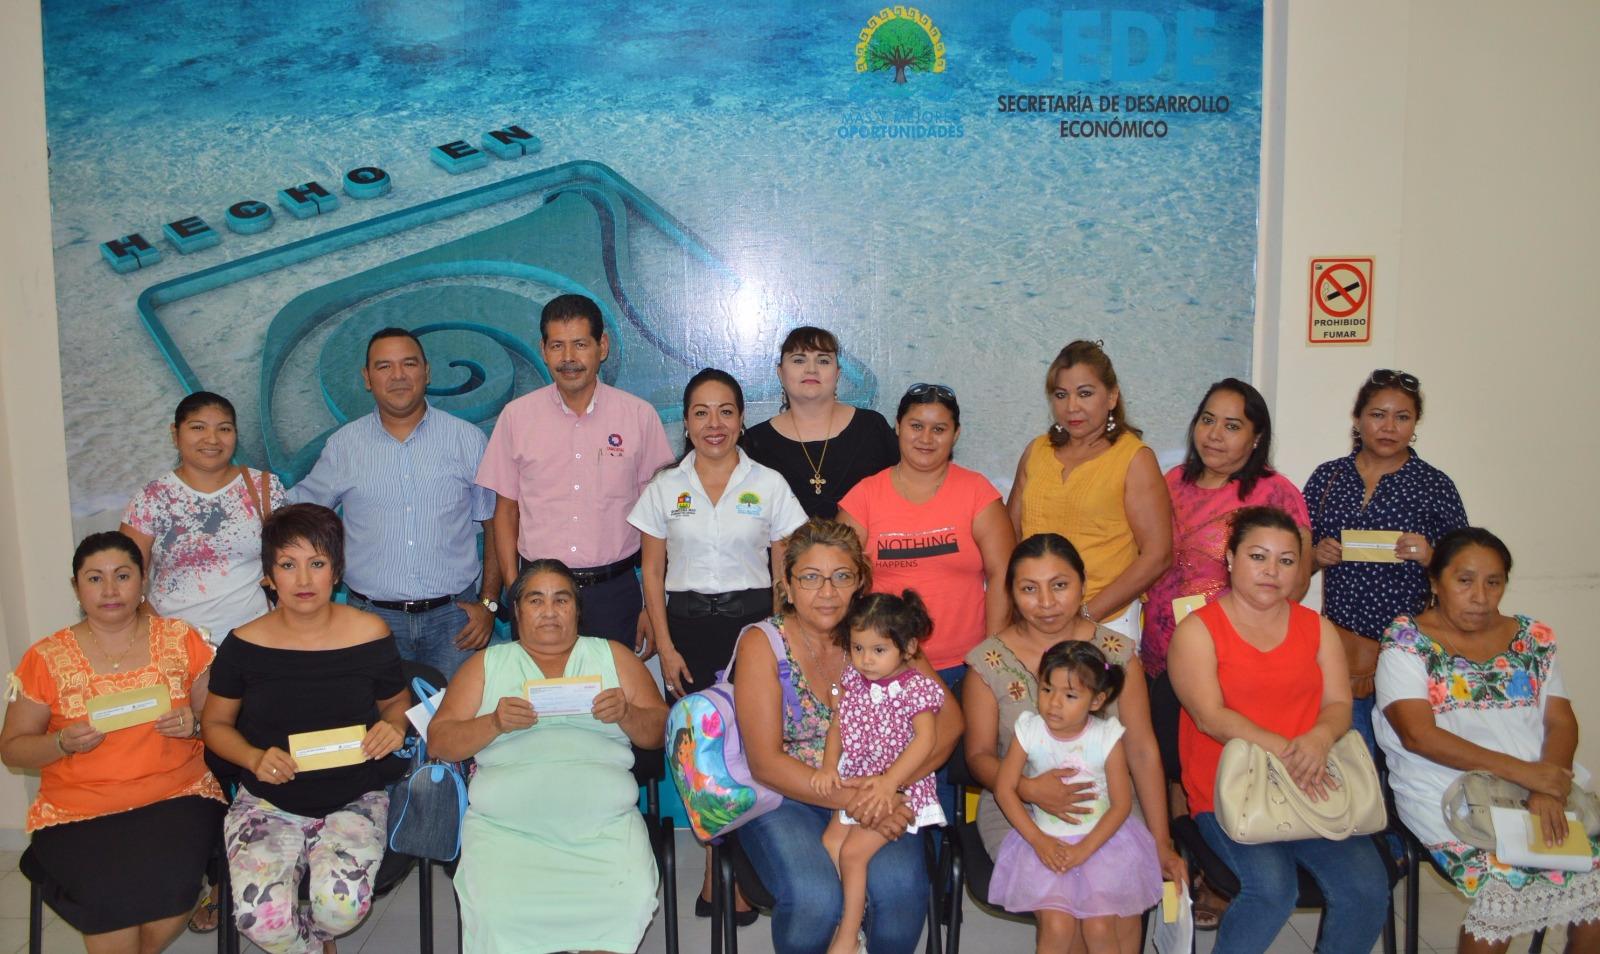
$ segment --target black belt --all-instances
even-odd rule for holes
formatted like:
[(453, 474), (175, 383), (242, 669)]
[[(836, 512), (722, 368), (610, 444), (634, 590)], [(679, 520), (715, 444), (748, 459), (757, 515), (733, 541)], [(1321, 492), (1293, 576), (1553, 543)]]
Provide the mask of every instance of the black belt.
[(454, 602), (456, 597), (452, 595), (420, 600), (390, 601), (374, 600), (346, 586), (349, 595), (365, 602), (372, 606), (388, 610), (398, 611), (408, 614), (421, 614)]
[(668, 593), (668, 614), (685, 619), (696, 619), (717, 616), (731, 618), (739, 618), (770, 611), (772, 603), (772, 593), (770, 589), (758, 588), (749, 590), (710, 594), (706, 594), (690, 591), (674, 591)]
[[(602, 583), (631, 572), (640, 565), (640, 553), (637, 551), (629, 556), (607, 565), (585, 568), (573, 568), (571, 572), (578, 587), (582, 588)], [(524, 569), (531, 561), (519, 556), (519, 570)]]

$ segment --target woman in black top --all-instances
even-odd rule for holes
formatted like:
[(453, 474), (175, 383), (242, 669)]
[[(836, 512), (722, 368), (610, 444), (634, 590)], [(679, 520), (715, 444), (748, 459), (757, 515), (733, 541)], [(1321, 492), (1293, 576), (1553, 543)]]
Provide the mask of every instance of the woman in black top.
[[(380, 617), (330, 602), (343, 568), (343, 530), (334, 511), (314, 504), (296, 504), (274, 512), (261, 530), (264, 571), (279, 596), (276, 609), (232, 632), (218, 650), (202, 720), (207, 747), (218, 757), (241, 768), (240, 787), (223, 826), (238, 927), (252, 942), (272, 954), (332, 953), (333, 939), (356, 928), (371, 906), (373, 877), (382, 858), (388, 805), (378, 762), (398, 749), (403, 740), (407, 703), (395, 641)], [(309, 912), (298, 909), (301, 866), (309, 868)], [(330, 737), (307, 739), (300, 734), (331, 731)]]
[(840, 370), (838, 341), (833, 334), (821, 328), (802, 326), (791, 331), (781, 346), (778, 372), (784, 395), (784, 407), (773, 419), (748, 429), (740, 443), (750, 458), (783, 474), (808, 517), (836, 518), (840, 498), (862, 479), (899, 462), (896, 434), (880, 413), (840, 402), (837, 398)]

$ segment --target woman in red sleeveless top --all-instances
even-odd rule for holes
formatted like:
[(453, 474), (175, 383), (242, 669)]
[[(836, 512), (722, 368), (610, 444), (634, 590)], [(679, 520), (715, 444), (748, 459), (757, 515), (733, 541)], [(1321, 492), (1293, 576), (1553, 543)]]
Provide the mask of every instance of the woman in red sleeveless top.
[(1182, 706), (1179, 741), (1182, 778), (1190, 809), (1207, 843), (1237, 876), (1242, 888), (1222, 918), (1215, 950), (1243, 954), (1267, 950), (1293, 910), (1298, 891), (1296, 865), (1315, 877), (1328, 903), (1317, 951), (1369, 951), (1377, 940), (1388, 904), (1386, 872), (1372, 840), (1363, 838), (1337, 842), (1321, 839), (1246, 845), (1231, 841), (1217, 822), (1212, 809), (1216, 770), (1224, 742), (1241, 737), (1280, 756), (1297, 784), (1314, 798), (1326, 797), (1326, 753), (1350, 727), (1351, 699), (1342, 646), (1332, 626), (1311, 610), (1291, 601), (1288, 595), (1298, 579), (1301, 544), (1298, 527), (1287, 513), (1268, 506), (1238, 510), (1227, 547), (1230, 592), (1193, 613), (1176, 628), (1169, 653), (1169, 673)]

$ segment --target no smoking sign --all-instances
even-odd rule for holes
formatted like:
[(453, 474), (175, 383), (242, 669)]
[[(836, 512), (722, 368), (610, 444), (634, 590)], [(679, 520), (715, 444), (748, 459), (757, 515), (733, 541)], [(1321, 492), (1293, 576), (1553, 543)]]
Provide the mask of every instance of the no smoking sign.
[(1331, 257), (1311, 259), (1309, 291), (1308, 341), (1313, 344), (1340, 343), (1365, 343), (1370, 341), (1372, 289), (1374, 262), (1372, 257)]

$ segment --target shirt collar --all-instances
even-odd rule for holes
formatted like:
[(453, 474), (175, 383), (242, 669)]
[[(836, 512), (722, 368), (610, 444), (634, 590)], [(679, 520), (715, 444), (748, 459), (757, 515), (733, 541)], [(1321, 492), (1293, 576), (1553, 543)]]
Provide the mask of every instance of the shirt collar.
[[(735, 450), (738, 457), (738, 463), (729, 478), (727, 485), (729, 489), (737, 485), (752, 470), (754, 463), (747, 455), (742, 448), (736, 445)], [(678, 465), (678, 470), (697, 487), (704, 492), (694, 467), (696, 453), (692, 448)]]
[(434, 412), (431, 404), (425, 399), (424, 404), (425, 412), (404, 440), (397, 440), (385, 428), (379, 411), (375, 408), (370, 417), (376, 434), (400, 444), (404, 444), (409, 442), (418, 435)]
[[(578, 417), (567, 405), (558, 388), (553, 382), (549, 387), (554, 403), (561, 413), (570, 417)], [(584, 412), (584, 417), (593, 414), (602, 390), (607, 385), (597, 379), (594, 391), (591, 395), (591, 399)]]

